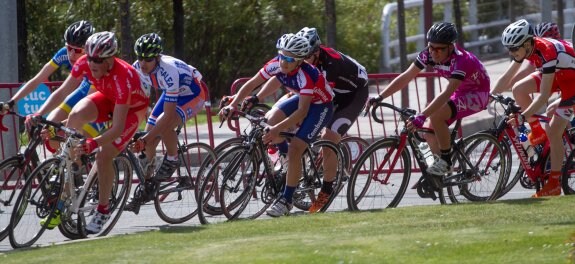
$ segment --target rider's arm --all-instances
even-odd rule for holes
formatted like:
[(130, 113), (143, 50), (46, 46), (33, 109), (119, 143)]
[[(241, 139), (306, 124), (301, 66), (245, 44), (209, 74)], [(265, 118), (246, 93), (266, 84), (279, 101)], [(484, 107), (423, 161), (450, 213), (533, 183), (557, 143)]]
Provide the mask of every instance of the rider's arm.
[(447, 86), (446, 89), (441, 92), (421, 113), (427, 117), (428, 117), (439, 109), (449, 101), (450, 97), (460, 85), (462, 81), (458, 79), (452, 78), (450, 78)]
[(50, 112), (60, 104), (64, 101), (64, 99), (76, 89), (82, 81), (82, 77), (76, 78), (70, 74), (66, 79), (62, 85), (53, 93), (49, 97), (46, 101), (36, 113), (40, 115), (46, 114)]
[(112, 119), (112, 124), (111, 128), (99, 136), (94, 138), (94, 139), (100, 146), (111, 143), (118, 138), (119, 138), (124, 130), (125, 124), (127, 117), (128, 112), (130, 109), (130, 104), (115, 104)]
[(513, 84), (511, 81), (513, 80), (516, 75), (522, 64), (521, 62), (516, 62), (518, 61), (513, 60), (507, 69), (499, 79), (495, 82), (495, 87), (491, 90), (490, 94), (499, 94), (504, 91), (509, 90), (510, 90)]
[(236, 106), (241, 103), (244, 99), (246, 97), (251, 94), (252, 91), (257, 87), (267, 81), (262, 77), (260, 73), (258, 72), (249, 80), (241, 87), (234, 97), (233, 101), (228, 105), (235, 106)]
[(289, 116), (285, 119), (279, 123), (275, 125), (281, 131), (289, 129), (296, 126), (297, 124), (302, 122), (307, 115), (310, 107), (313, 96), (305, 95), (300, 95), (298, 106), (297, 110), (295, 111)]
[(39, 84), (43, 82), (48, 80), (48, 79), (57, 69), (51, 62), (47, 62), (39, 72), (20, 89), (17, 92), (10, 100), (16, 102), (26, 96), (35, 89), (36, 89)]
[(281, 84), (278, 79), (274, 76), (265, 83), (260, 91), (256, 95), (260, 101), (271, 95), (281, 87)]
[(550, 73), (546, 73), (542, 74), (541, 84), (540, 89), (540, 93), (530, 105), (525, 109), (526, 110), (522, 113), (526, 121), (527, 120), (547, 103), (550, 96), (553, 82), (555, 76), (555, 72)]
[(412, 63), (408, 69), (402, 73), (389, 84), (379, 95), (382, 99), (384, 99), (390, 96), (396, 92), (408, 86), (409, 82), (414, 79), (417, 75), (422, 69), (418, 68), (415, 64), (416, 63)]

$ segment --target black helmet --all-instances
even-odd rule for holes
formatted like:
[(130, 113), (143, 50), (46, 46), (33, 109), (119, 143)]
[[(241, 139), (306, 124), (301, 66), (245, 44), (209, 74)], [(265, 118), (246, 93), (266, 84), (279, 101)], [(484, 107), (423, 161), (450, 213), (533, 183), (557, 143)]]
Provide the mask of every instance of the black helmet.
[(161, 39), (158, 34), (154, 33), (149, 33), (143, 35), (135, 41), (134, 50), (137, 56), (141, 58), (149, 58), (157, 56), (163, 51), (163, 43)]
[(77, 47), (84, 47), (87, 39), (94, 33), (94, 29), (91, 23), (85, 20), (81, 20), (74, 23), (69, 26), (66, 30), (64, 34), (64, 38), (67, 44)]
[(440, 22), (442, 23), (437, 23), (432, 26), (427, 33), (427, 41), (430, 42), (436, 43), (449, 44), (454, 43), (457, 39), (457, 31), (455, 25), (451, 23), (447, 22)]

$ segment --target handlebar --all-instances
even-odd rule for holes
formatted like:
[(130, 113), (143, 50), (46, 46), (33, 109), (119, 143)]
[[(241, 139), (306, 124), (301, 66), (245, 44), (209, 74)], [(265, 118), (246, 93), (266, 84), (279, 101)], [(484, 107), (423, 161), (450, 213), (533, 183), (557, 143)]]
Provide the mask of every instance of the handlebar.
[(378, 117), (377, 113), (377, 109), (380, 107), (386, 107), (391, 109), (397, 112), (401, 115), (402, 120), (405, 121), (409, 119), (409, 118), (417, 113), (417, 111), (413, 109), (407, 108), (400, 108), (390, 104), (382, 102), (378, 102), (371, 110), (371, 114), (373, 118), (376, 122), (381, 123), (383, 124), (383, 120)]

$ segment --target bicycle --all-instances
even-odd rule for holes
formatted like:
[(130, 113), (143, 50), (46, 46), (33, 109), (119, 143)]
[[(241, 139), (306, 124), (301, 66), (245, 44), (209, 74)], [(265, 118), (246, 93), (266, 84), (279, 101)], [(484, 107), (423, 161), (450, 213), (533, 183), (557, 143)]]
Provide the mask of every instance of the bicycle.
[[(2, 182), (0, 186), (0, 241), (6, 238), (9, 232), (9, 224), (14, 200), (18, 195), (27, 178), (33, 170), (39, 165), (40, 161), (37, 150), (37, 147), (41, 145), (43, 141), (40, 135), (42, 128), (35, 125), (29, 133), (29, 142), (23, 152), (20, 152), (15, 155), (0, 162), (0, 172)], [(11, 105), (0, 103), (0, 108), (5, 108), (10, 111), (6, 113), (21, 118), (25, 117), (10, 110), (12, 107)], [(0, 115), (0, 130), (5, 131), (9, 130), (1, 124), (4, 115)], [(55, 140), (63, 141), (57, 137)]]
[[(240, 145), (234, 146), (224, 153), (220, 155), (208, 173), (198, 193), (200, 208), (198, 215), (201, 223), (205, 224), (210, 222), (241, 218), (254, 219), (260, 216), (281, 194), (285, 181), (285, 169), (282, 164), (277, 169), (267, 154), (267, 147), (263, 142), (261, 138), (267, 126), (265, 118), (253, 116), (237, 110), (237, 114), (247, 119), (250, 123), (249, 131), (245, 130), (245, 141)], [(342, 167), (340, 149), (330, 141), (316, 141), (305, 151), (302, 160), (304, 165), (302, 169), (302, 178), (294, 194), (294, 206), (303, 210), (307, 210), (316, 197), (322, 184), (322, 164), (318, 160), (319, 152), (326, 148), (337, 153), (338, 165), (334, 186), (340, 186)], [(209, 216), (204, 211), (207, 203), (214, 208), (218, 202), (222, 215)], [(281, 133), (280, 135), (287, 138), (294, 137), (293, 133)], [(319, 211), (325, 211), (326, 205)], [(335, 191), (330, 200), (336, 195)]]
[[(495, 160), (504, 164), (505, 160), (496, 138), (490, 134), (478, 133), (456, 141), (457, 132), (461, 125), (461, 120), (457, 120), (450, 134), (453, 156), (453, 173), (448, 174), (444, 177), (427, 173), (428, 165), (423, 154), (417, 144), (426, 140), (419, 133), (433, 133), (433, 129), (421, 128), (413, 132), (404, 127), (399, 131), (398, 136), (391, 136), (380, 139), (373, 143), (359, 158), (352, 171), (348, 185), (347, 201), (350, 210), (366, 210), (396, 207), (400, 202), (408, 186), (411, 173), (411, 155), (414, 155), (422, 174), (415, 187), (419, 196), (423, 198), (439, 199), (442, 204), (448, 203), (443, 188), (447, 193), (447, 198), (454, 203), (458, 203), (465, 199), (472, 201), (485, 201), (497, 199), (504, 171), (500, 169), (487, 166), (483, 163), (489, 164)], [(384, 123), (384, 118), (378, 118), (377, 109), (383, 106), (399, 113), (402, 122), (407, 122), (416, 111), (408, 108), (402, 109), (387, 103), (378, 103), (377, 107), (373, 107), (371, 113), (374, 120), (379, 123)]]
[[(524, 188), (540, 190), (546, 181), (550, 170), (550, 144), (548, 140), (543, 144), (535, 146), (529, 146), (535, 149), (535, 155), (529, 157), (528, 153), (518, 138), (520, 132), (507, 123), (508, 119), (507, 115), (520, 113), (520, 107), (516, 105), (512, 98), (499, 95), (492, 95), (493, 100), (503, 106), (505, 116), (501, 118), (496, 127), (487, 131), (497, 137), (503, 147), (505, 144), (504, 150), (508, 158), (511, 159), (513, 148), (520, 161), (520, 165), (513, 178), (509, 178), (512, 166), (508, 164), (505, 186), (503, 187), (500, 195), (502, 196), (507, 193), (519, 182)], [(563, 135), (563, 139), (565, 150), (565, 156), (569, 161), (570, 154), (575, 147), (571, 139), (575, 137), (575, 128), (565, 129)], [(545, 122), (549, 122), (550, 118), (540, 115), (533, 115)], [(569, 194), (568, 190), (564, 193)]]
[[(57, 216), (56, 210), (58, 209), (61, 222), (59, 226), (60, 231), (67, 237), (73, 239), (85, 238), (90, 234), (85, 230), (86, 224), (86, 219), (95, 213), (98, 202), (98, 183), (96, 167), (89, 162), (90, 157), (86, 155), (81, 156), (81, 166), (79, 171), (85, 170), (88, 174), (85, 179), (81, 173), (74, 173), (72, 168), (74, 161), (71, 156), (72, 149), (85, 138), (73, 129), (68, 128), (61, 124), (48, 121), (38, 116), (39, 122), (45, 123), (65, 132), (66, 139), (58, 154), (54, 157), (45, 160), (32, 171), (30, 176), (26, 181), (14, 205), (10, 221), (10, 229), (9, 234), (10, 244), (15, 248), (28, 247), (35, 243), (48, 227), (52, 218)], [(108, 234), (120, 217), (131, 188), (131, 180), (132, 170), (128, 159), (125, 155), (121, 154), (114, 159), (115, 174), (113, 180), (113, 185), (109, 203), (110, 218), (102, 230), (95, 236), (103, 236)], [(46, 220), (39, 224), (41, 219)]]
[[(140, 160), (146, 157), (143, 151), (138, 158), (133, 152), (126, 150), (127, 156), (139, 182), (135, 189), (132, 205), (132, 208), (124, 208), (124, 210), (133, 212), (138, 215), (141, 206), (153, 199), (156, 212), (161, 219), (166, 222), (172, 224), (179, 224), (187, 221), (194, 217), (197, 213), (197, 207), (196, 196), (197, 186), (203, 173), (200, 165), (206, 160), (215, 160), (215, 154), (211, 147), (205, 143), (197, 142), (190, 143), (185, 145), (178, 141), (177, 150), (181, 165), (176, 169), (175, 174), (166, 180), (156, 181), (153, 176), (158, 172), (152, 168), (150, 176), (146, 174)], [(133, 137), (132, 142), (143, 136), (147, 132), (139, 132)], [(176, 130), (178, 136), (181, 132), (182, 126), (178, 126)]]

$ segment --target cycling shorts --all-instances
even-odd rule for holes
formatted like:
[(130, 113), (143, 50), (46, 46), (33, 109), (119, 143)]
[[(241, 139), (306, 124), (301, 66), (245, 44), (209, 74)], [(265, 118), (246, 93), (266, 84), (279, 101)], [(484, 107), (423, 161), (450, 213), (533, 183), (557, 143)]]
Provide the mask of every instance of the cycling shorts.
[(466, 92), (452, 94), (448, 103), (452, 110), (452, 116), (447, 122), (448, 125), (452, 124), (455, 121), (479, 112), (485, 109), (488, 103), (489, 92), (466, 91)]
[[(88, 95), (93, 87), (88, 80), (84, 78), (81, 83), (76, 90), (66, 97), (63, 103), (58, 107), (68, 114), (70, 114), (72, 108), (82, 99)], [(106, 123), (97, 123), (93, 122), (83, 126), (84, 131), (86, 131), (90, 136), (95, 137), (99, 135), (105, 128)], [(92, 90), (95, 91), (95, 89)]]
[[(147, 109), (147, 105), (142, 105), (142, 106), (134, 108), (129, 109), (125, 121), (124, 131), (122, 133), (119, 138), (118, 138), (112, 143), (118, 151), (122, 151), (126, 146), (132, 138), (137, 131), (140, 121), (142, 121), (144, 116)], [(90, 100), (96, 105), (98, 109), (98, 113), (97, 118), (94, 122), (104, 122), (111, 121), (113, 112), (114, 112), (115, 102), (112, 101), (99, 91), (97, 91), (85, 97)], [(142, 120), (137, 117), (142, 115)]]
[(333, 101), (335, 111), (332, 118), (325, 127), (343, 136), (345, 135), (360, 114), (365, 105), (366, 102), (369, 95), (367, 84), (362, 88), (360, 88), (352, 93), (340, 94), (336, 93)]
[[(331, 119), (333, 115), (333, 105), (330, 101), (329, 103), (319, 104), (310, 104), (309, 110), (306, 117), (302, 121), (298, 130), (295, 136), (300, 139), (309, 144), (315, 140), (321, 131)], [(280, 109), (287, 117), (294, 113), (298, 108), (300, 95), (295, 95), (274, 105), (274, 106)]]
[[(186, 120), (196, 116), (199, 111), (201, 111), (204, 106), (206, 100), (207, 92), (203, 89), (201, 89), (199, 94), (197, 94), (186, 96), (179, 96), (177, 100), (177, 105), (176, 109), (177, 113), (181, 120), (183, 125)], [(164, 112), (165, 92), (163, 92), (155, 106), (147, 122), (149, 124), (155, 126), (157, 118)]]

